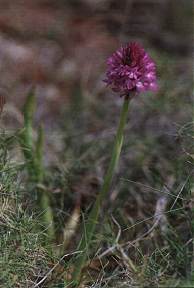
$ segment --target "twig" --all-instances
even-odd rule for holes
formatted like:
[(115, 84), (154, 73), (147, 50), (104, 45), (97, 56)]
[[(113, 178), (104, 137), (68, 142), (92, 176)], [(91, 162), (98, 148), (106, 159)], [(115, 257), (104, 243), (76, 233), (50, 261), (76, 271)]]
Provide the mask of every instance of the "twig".
[[(167, 191), (169, 191), (169, 190), (167, 186), (165, 184), (165, 189), (159, 190), (161, 189), (154, 188), (150, 186), (137, 181), (134, 181), (129, 179), (123, 178), (121, 176), (120, 180), (136, 184), (144, 187), (148, 189), (150, 189), (154, 191), (170, 195), (171, 196), (174, 198), (178, 197), (177, 196)], [(179, 194), (178, 198), (182, 200), (186, 200), (182, 197), (181, 198)]]
[(179, 197), (180, 199), (180, 195), (183, 191), (183, 190), (185, 187), (191, 175), (188, 175), (188, 176), (181, 188), (178, 194), (177, 195), (175, 200), (171, 207), (171, 209), (174, 207), (178, 199)]

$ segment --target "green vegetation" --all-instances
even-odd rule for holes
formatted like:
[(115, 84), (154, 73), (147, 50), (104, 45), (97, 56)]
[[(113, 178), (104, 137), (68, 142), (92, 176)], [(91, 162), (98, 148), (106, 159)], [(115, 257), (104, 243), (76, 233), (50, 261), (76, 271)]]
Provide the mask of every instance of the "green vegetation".
[[(192, 164), (193, 156), (193, 140), (192, 106), (186, 95), (192, 90), (189, 83), (174, 78), (174, 72), (178, 59), (155, 53), (158, 59), (161, 89), (157, 95), (143, 95), (131, 102), (130, 123), (126, 128), (121, 158), (112, 185), (100, 211), (99, 219), (96, 224), (96, 231), (83, 263), (81, 287), (193, 287), (192, 257), (193, 257), (191, 200), (193, 196)], [(0, 207), (1, 242), (0, 265), (0, 286), (5, 287), (71, 287), (75, 268), (74, 264), (80, 257), (81, 251), (77, 248), (84, 230), (87, 225), (92, 206), (102, 185), (102, 179), (107, 169), (114, 137), (114, 129), (119, 116), (119, 108), (116, 104), (100, 96), (90, 101), (89, 97), (85, 97), (83, 88), (79, 84), (73, 92), (72, 101), (64, 110), (60, 131), (62, 149), (55, 164), (49, 165), (44, 162), (45, 152), (43, 148), (43, 130), (32, 122), (36, 113), (35, 102), (36, 95), (31, 91), (27, 98), (24, 110), (24, 127), (14, 133), (2, 129), (0, 137), (0, 190), (1, 194)], [(187, 113), (183, 113), (183, 105)], [(174, 128), (174, 134), (169, 134)]]

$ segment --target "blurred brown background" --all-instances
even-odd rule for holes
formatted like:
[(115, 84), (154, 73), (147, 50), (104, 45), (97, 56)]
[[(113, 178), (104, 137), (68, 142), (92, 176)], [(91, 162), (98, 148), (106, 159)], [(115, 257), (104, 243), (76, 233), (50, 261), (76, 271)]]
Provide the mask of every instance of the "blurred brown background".
[[(7, 94), (7, 102), (15, 106), (11, 108), (17, 115), (16, 107), (21, 107), (30, 84), (36, 84), (38, 97), (40, 104), (37, 117), (42, 119), (53, 116), (56, 122), (54, 114), (60, 112), (62, 107), (71, 94), (72, 87), (79, 81), (84, 89), (94, 97), (100, 93), (106, 93), (104, 85), (101, 81), (105, 70), (105, 63), (107, 56), (123, 43), (134, 39), (140, 41), (162, 53), (167, 53), (180, 59), (191, 59), (192, 39), (192, 0), (120, 0), (59, 0), (55, 1), (49, 0), (5, 0), (0, 0), (0, 87)], [(186, 61), (182, 65), (182, 73), (191, 73), (191, 67)]]

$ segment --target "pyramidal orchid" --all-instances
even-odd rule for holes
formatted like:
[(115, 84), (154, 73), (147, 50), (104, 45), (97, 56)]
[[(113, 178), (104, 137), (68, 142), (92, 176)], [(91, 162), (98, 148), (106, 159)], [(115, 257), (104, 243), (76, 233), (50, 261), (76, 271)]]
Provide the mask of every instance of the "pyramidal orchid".
[(118, 93), (122, 96), (128, 95), (132, 92), (138, 93), (148, 91), (148, 90), (155, 91), (157, 90), (156, 73), (156, 66), (154, 62), (139, 43), (133, 42), (122, 47), (115, 52), (112, 56), (108, 58), (107, 63), (108, 68), (107, 69), (105, 82), (112, 88), (112, 90)]
[(73, 275), (73, 282), (75, 286), (78, 286), (80, 282), (82, 269), (88, 257), (88, 253), (99, 217), (100, 208), (109, 191), (114, 172), (119, 160), (121, 150), (123, 141), (124, 128), (127, 121), (128, 112), (130, 99), (142, 92), (150, 90), (155, 91), (157, 90), (156, 73), (156, 66), (154, 62), (139, 43), (133, 42), (118, 49), (107, 61), (107, 66), (106, 79), (104, 80), (111, 89), (118, 94), (123, 97), (123, 103), (118, 128), (116, 133), (114, 145), (111, 158), (106, 175), (105, 176), (101, 190), (96, 199), (96, 200), (83, 229), (83, 234), (78, 249), (82, 252), (76, 259), (74, 272)]

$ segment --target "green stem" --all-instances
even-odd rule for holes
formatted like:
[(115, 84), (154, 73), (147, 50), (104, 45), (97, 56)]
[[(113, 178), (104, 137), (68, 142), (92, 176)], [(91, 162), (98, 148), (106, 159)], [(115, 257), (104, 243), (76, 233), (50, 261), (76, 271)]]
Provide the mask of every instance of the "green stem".
[(41, 125), (38, 129), (38, 135), (35, 150), (35, 155), (34, 160), (35, 164), (36, 180), (38, 183), (42, 183), (44, 179), (44, 175), (43, 158), (43, 153), (44, 137), (44, 133), (43, 128)]
[(38, 197), (37, 202), (40, 208), (43, 212), (42, 218), (44, 223), (47, 227), (47, 233), (50, 240), (54, 239), (55, 232), (54, 228), (52, 208), (50, 204), (50, 198), (46, 190), (43, 186), (44, 178), (43, 153), (44, 136), (44, 132), (42, 127), (39, 128), (37, 141), (34, 146), (33, 135), (33, 118), (35, 111), (35, 100), (34, 89), (31, 89), (27, 97), (26, 102), (24, 106), (24, 128), (20, 136), (20, 143), (27, 165), (28, 172), (30, 181), (36, 185), (36, 189)]
[(41, 186), (44, 180), (44, 174), (43, 159), (43, 154), (44, 134), (43, 128), (41, 125), (38, 130), (38, 136), (36, 144), (35, 154), (34, 161), (34, 166), (35, 170), (37, 187), (38, 203), (40, 207), (43, 212), (43, 221), (44, 223), (47, 227), (47, 234), (50, 240), (54, 240), (55, 236), (55, 230), (54, 225), (53, 212), (51, 207), (50, 198), (45, 188)]
[(20, 136), (20, 143), (26, 160), (27, 166), (28, 171), (31, 179), (34, 179), (35, 177), (34, 173), (33, 160), (33, 129), (32, 127), (33, 117), (35, 109), (35, 102), (34, 91), (32, 88), (27, 97), (27, 98), (26, 102), (24, 106), (24, 112), (23, 110), (24, 116), (24, 128)]
[(84, 234), (80, 242), (78, 249), (82, 251), (76, 260), (75, 266), (75, 270), (73, 276), (73, 280), (76, 286), (80, 281), (82, 269), (87, 257), (87, 252), (89, 249), (98, 219), (100, 207), (101, 207), (102, 203), (108, 192), (110, 187), (114, 172), (118, 162), (122, 146), (123, 140), (123, 135), (124, 129), (127, 119), (128, 112), (129, 106), (129, 97), (125, 97), (121, 113), (119, 125), (118, 127), (114, 145), (111, 160), (108, 169), (107, 173), (105, 176), (103, 185), (101, 190), (90, 213), (87, 224), (86, 223)]

